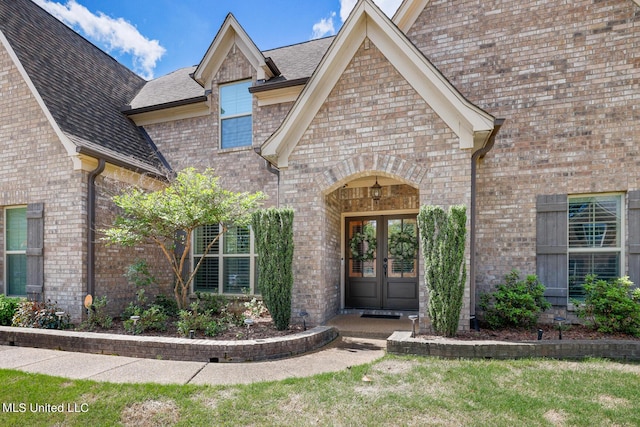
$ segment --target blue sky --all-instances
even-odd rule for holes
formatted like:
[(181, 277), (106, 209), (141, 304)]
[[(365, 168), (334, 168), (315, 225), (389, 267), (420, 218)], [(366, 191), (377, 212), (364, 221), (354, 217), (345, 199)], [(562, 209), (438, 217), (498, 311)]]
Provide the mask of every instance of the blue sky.
[[(197, 64), (202, 58), (228, 13), (232, 13), (261, 50), (284, 46), (335, 34), (339, 29), (355, 4), (356, 0), (126, 0), (32, 0), (144, 78), (149, 79), (163, 75), (180, 68)], [(403, 0), (374, 0), (391, 17)]]

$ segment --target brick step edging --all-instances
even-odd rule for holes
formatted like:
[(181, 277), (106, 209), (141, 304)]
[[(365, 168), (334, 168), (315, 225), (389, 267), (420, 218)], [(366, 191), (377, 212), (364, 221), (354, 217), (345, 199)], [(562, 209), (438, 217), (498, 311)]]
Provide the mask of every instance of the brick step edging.
[(43, 348), (77, 352), (170, 360), (210, 362), (246, 362), (284, 358), (301, 354), (317, 349), (334, 340), (339, 335), (334, 327), (319, 326), (303, 332), (282, 337), (251, 340), (225, 341), (133, 335), (105, 334), (101, 333), (25, 328), (0, 326), (0, 345)]
[(447, 358), (482, 358), (507, 359), (530, 358), (574, 359), (594, 358), (603, 358), (615, 360), (634, 361), (640, 360), (640, 341), (626, 340), (556, 340), (511, 342), (491, 341), (466, 341), (441, 339), (435, 340), (425, 340), (411, 337), (411, 332), (394, 332), (387, 340), (387, 352), (391, 354), (428, 356)]

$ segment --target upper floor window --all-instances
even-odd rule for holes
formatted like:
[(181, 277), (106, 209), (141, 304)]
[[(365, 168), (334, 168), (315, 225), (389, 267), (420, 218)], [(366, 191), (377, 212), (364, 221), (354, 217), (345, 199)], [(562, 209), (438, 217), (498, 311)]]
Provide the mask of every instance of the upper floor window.
[(622, 219), (622, 195), (598, 195), (596, 196), (569, 196), (568, 201), (568, 254), (569, 280), (568, 293), (569, 299), (576, 299), (580, 300), (584, 298), (584, 291), (582, 286), (586, 275), (595, 274), (598, 278), (607, 280), (620, 277), (621, 273), (623, 224)]
[(26, 255), (27, 243), (27, 228), (26, 207), (5, 208), (5, 272), (6, 294), (12, 296), (26, 296), (27, 270), (27, 259)]
[(248, 90), (251, 85), (251, 81), (244, 81), (242, 82), (229, 84), (220, 86), (220, 129), (221, 148), (225, 149), (230, 148), (248, 146), (252, 146), (252, 97)]

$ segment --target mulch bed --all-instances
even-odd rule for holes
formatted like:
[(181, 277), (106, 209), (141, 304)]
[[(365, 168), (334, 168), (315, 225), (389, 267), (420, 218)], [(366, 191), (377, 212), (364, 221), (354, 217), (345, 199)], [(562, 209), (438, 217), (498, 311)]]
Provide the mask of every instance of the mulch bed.
[[(543, 329), (542, 340), (557, 340), (559, 337), (559, 331), (557, 325), (544, 324), (531, 328), (505, 328), (497, 330), (482, 328), (478, 331), (473, 330), (460, 332), (453, 339), (464, 340), (484, 340), (507, 341), (515, 342), (518, 341), (533, 341), (538, 339), (538, 329)], [(624, 334), (607, 334), (595, 331), (583, 325), (568, 325), (563, 326), (562, 335), (562, 340), (640, 340), (640, 337), (636, 337)], [(429, 339), (437, 338), (434, 335), (419, 335), (418, 338)]]
[[(271, 317), (266, 317), (254, 318), (254, 324), (249, 327), (245, 326), (233, 326), (224, 332), (212, 337), (206, 336), (202, 331), (195, 333), (195, 338), (199, 339), (218, 340), (237, 340), (260, 339), (279, 337), (295, 334), (303, 331), (302, 325), (290, 325), (288, 329), (282, 331), (276, 330)], [(151, 330), (143, 332), (140, 336), (183, 337), (178, 331), (175, 321), (169, 321), (167, 331), (155, 331)], [(114, 319), (112, 327), (107, 329), (99, 328), (90, 332), (130, 335), (132, 334), (126, 331), (124, 327), (122, 319)]]

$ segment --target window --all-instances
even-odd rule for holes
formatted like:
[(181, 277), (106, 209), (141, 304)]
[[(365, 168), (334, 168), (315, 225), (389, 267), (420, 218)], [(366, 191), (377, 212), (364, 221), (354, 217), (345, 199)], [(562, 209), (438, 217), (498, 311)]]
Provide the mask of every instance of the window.
[[(244, 227), (234, 226), (229, 228), (212, 247), (208, 254), (204, 258), (194, 280), (194, 291), (230, 294), (257, 293), (256, 255), (254, 250), (253, 235), (250, 227)], [(204, 250), (218, 234), (220, 229), (220, 225), (207, 225), (199, 228), (195, 231), (192, 262), (194, 266), (202, 259)]]
[(252, 97), (248, 90), (251, 85), (251, 81), (243, 81), (245, 82), (236, 83), (220, 86), (220, 128), (221, 148), (225, 149), (228, 148), (252, 146)]
[(27, 228), (26, 207), (5, 208), (5, 282), (5, 294), (12, 296), (26, 296), (27, 268), (27, 259), (26, 255), (27, 243)]
[(622, 201), (621, 195), (604, 195), (600, 196), (569, 196), (568, 203), (568, 286), (569, 299), (584, 299), (584, 292), (582, 287), (586, 275), (595, 274), (601, 279), (611, 279), (620, 277), (621, 273), (622, 247), (622, 238), (623, 234), (621, 209)]

